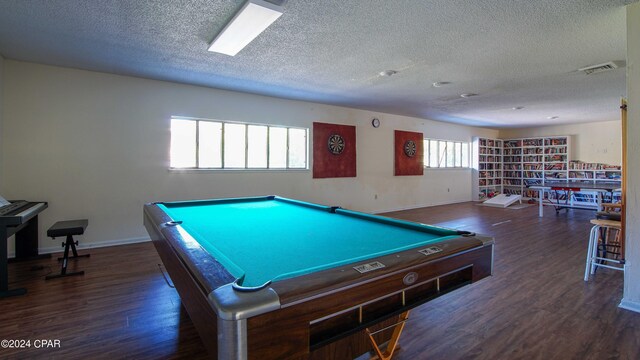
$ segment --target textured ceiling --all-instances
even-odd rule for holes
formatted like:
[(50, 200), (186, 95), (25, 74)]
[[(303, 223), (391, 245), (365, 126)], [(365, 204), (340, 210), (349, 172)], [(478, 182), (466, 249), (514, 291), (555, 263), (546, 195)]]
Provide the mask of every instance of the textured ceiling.
[[(624, 67), (604, 73), (586, 75), (576, 69), (613, 60), (624, 62), (626, 55), (626, 35), (625, 6), (632, 0), (289, 0), (284, 3), (284, 15), (235, 57), (207, 52), (208, 44), (242, 5), (243, 0), (127, 0), (0, 0), (0, 52), (5, 58), (206, 86), (479, 126), (516, 127), (612, 120), (619, 119), (618, 101), (626, 92)], [(379, 76), (383, 70), (397, 70), (396, 76)], [(460, 98), (462, 93), (478, 93), (474, 98)], [(433, 82), (451, 82), (446, 86), (434, 87)]]

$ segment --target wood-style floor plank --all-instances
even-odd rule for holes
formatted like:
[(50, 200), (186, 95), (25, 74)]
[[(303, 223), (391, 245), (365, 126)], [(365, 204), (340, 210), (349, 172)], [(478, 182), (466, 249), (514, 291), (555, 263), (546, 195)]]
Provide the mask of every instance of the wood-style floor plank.
[[(557, 216), (549, 208), (540, 219), (535, 206), (519, 210), (488, 208), (471, 203), (459, 204), (389, 213), (384, 215), (415, 221), (477, 232), (496, 237), (494, 276), (441, 297), (414, 310), (400, 341), (401, 348), (395, 359), (640, 359), (640, 314), (617, 308), (622, 296), (622, 273), (600, 268), (594, 279), (586, 283), (582, 280), (592, 212), (574, 210)], [(45, 281), (44, 276), (49, 272), (60, 272), (56, 259), (10, 264), (10, 287), (27, 287), (26, 296), (0, 299), (0, 339), (23, 339), (32, 341), (31, 349), (0, 349), (1, 359), (49, 358), (94, 359), (205, 359), (207, 354), (189, 318), (182, 309), (176, 291), (167, 285), (158, 268), (160, 261), (151, 243), (88, 250), (92, 257), (71, 261), (70, 269), (84, 270), (86, 275)], [(60, 339), (61, 348), (33, 348), (35, 339)], [(32, 266), (44, 266), (41, 270), (31, 271)]]

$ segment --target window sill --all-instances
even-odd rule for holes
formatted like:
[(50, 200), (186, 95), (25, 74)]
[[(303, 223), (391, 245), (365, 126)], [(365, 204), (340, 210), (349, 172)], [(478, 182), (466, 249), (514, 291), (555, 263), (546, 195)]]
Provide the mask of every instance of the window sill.
[(241, 168), (235, 169), (231, 168), (225, 169), (216, 169), (182, 168), (169, 168), (166, 170), (170, 173), (249, 173), (256, 172), (260, 173), (269, 172), (307, 172), (311, 170), (307, 168), (303, 169), (270, 169), (248, 168), (249, 169)]
[(436, 168), (428, 167), (424, 167), (424, 170), (427, 171), (436, 171), (449, 170), (462, 171), (464, 170), (467, 171), (472, 169), (468, 167), (446, 167)]

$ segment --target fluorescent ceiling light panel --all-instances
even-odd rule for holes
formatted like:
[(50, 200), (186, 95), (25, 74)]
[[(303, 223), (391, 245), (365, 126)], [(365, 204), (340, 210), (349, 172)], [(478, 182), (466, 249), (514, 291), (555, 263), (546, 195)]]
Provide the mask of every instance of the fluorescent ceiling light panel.
[(232, 56), (234, 56), (253, 40), (283, 14), (282, 7), (263, 0), (248, 0), (234, 17), (217, 36), (212, 42), (208, 50)]

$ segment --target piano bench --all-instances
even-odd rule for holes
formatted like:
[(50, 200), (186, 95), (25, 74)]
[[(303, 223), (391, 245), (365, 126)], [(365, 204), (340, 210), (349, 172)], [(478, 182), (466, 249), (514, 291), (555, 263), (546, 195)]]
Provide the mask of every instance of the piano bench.
[(85, 271), (67, 272), (67, 266), (69, 258), (69, 249), (71, 248), (73, 255), (73, 259), (81, 257), (89, 257), (91, 254), (78, 255), (76, 247), (78, 242), (73, 240), (73, 235), (82, 235), (88, 225), (88, 219), (81, 219), (77, 220), (61, 221), (56, 223), (47, 230), (47, 236), (54, 238), (64, 236), (66, 237), (66, 241), (61, 245), (65, 248), (63, 257), (58, 259), (62, 262), (61, 274), (50, 275), (46, 276), (47, 280), (55, 278), (77, 275), (83, 275)]

